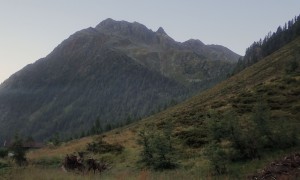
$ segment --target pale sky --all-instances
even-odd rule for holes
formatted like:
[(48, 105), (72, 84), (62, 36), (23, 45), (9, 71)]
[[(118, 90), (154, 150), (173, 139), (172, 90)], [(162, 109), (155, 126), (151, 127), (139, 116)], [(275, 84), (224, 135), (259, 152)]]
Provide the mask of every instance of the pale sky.
[(19, 70), (26, 65), (32, 63), (48, 54), (60, 43), (76, 31), (89, 27), (94, 27), (103, 20), (110, 18), (132, 22), (136, 21), (155, 31), (161, 26), (171, 37), (177, 41), (182, 42), (192, 38), (200, 40), (206, 44), (219, 44), (227, 47), (240, 55), (244, 55), (245, 49), (252, 43), (262, 38), (270, 31), (276, 31), (277, 27), (292, 19), (295, 16), (300, 14), (300, 0), (191, 0), (0, 0), (0, 83), (6, 79), (12, 74)]

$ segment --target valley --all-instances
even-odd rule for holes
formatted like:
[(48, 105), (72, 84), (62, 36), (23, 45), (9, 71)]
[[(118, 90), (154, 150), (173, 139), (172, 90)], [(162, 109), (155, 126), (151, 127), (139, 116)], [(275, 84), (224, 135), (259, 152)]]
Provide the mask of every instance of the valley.
[(139, 23), (106, 19), (93, 28), (84, 29), (73, 34), (54, 49), (50, 54), (17, 72), (0, 85), (0, 140), (4, 141), (4, 147), (0, 147), (0, 174), (3, 179), (231, 179), (296, 179), (300, 178), (300, 55), (300, 21), (298, 16), (285, 27), (250, 46), (243, 57), (220, 45), (206, 45), (199, 40), (191, 39), (182, 43), (174, 40), (160, 27), (156, 32)]

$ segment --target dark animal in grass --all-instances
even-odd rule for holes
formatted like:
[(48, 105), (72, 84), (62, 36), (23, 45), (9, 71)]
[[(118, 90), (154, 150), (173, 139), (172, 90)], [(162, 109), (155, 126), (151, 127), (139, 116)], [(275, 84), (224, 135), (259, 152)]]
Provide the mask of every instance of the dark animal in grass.
[(95, 175), (95, 171), (98, 170), (99, 172), (100, 173), (101, 173), (106, 170), (109, 169), (110, 169), (109, 164), (107, 163), (102, 162), (98, 162), (94, 159), (91, 158), (87, 160), (88, 170), (88, 171), (93, 170)]
[(63, 167), (67, 170), (76, 170), (76, 169), (82, 172), (84, 172), (85, 167), (83, 163), (83, 159), (80, 159), (82, 158), (75, 156), (77, 155), (67, 155), (64, 160)]

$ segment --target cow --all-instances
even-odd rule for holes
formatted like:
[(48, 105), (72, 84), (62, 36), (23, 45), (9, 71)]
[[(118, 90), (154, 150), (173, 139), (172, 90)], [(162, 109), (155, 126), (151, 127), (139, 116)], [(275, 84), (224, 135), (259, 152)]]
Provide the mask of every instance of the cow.
[(94, 159), (92, 158), (90, 158), (87, 160), (88, 170), (89, 171), (93, 169), (95, 175), (95, 171), (98, 170), (99, 172), (100, 173), (101, 173), (106, 170), (110, 168), (108, 163), (98, 162)]
[(64, 160), (63, 165), (63, 169), (68, 170), (76, 170), (76, 169), (82, 172), (84, 172), (85, 167), (83, 163), (83, 159), (80, 159), (82, 158), (75, 156), (77, 155), (70, 155), (70, 156), (67, 154)]

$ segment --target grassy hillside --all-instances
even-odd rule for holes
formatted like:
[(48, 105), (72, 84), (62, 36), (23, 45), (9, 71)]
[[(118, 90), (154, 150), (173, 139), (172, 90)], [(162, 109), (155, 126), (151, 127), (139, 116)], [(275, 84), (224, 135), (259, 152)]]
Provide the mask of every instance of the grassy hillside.
[[(109, 143), (117, 143), (123, 145), (125, 148), (123, 152), (119, 154), (110, 153), (100, 154), (87, 154), (96, 158), (103, 158), (113, 163), (113, 168), (102, 176), (109, 179), (205, 179), (212, 178), (212, 173), (209, 167), (209, 162), (204, 153), (205, 148), (208, 143), (210, 134), (207, 129), (211, 120), (210, 115), (212, 110), (222, 119), (228, 111), (235, 111), (237, 117), (235, 123), (247, 128), (255, 107), (258, 102), (265, 102), (268, 106), (270, 110), (270, 118), (268, 123), (274, 131), (283, 129), (287, 132), (293, 128), (297, 130), (296, 138), (299, 138), (300, 126), (300, 70), (299, 66), (300, 58), (300, 40), (299, 38), (257, 63), (225, 81), (206, 91), (178, 105), (160, 113), (143, 120), (137, 123), (102, 134), (103, 140)], [(172, 122), (174, 129), (173, 133), (174, 145), (177, 151), (177, 159), (180, 165), (178, 169), (170, 171), (158, 172), (147, 170), (142, 170), (141, 166), (137, 163), (141, 149), (137, 142), (139, 132), (152, 124), (160, 131), (167, 122)], [(288, 153), (300, 150), (299, 146), (292, 147), (263, 152), (259, 158), (236, 162), (232, 162), (228, 165), (229, 173), (219, 177), (229, 179), (244, 178), (271, 162), (275, 158), (281, 157)], [(62, 159), (66, 154), (86, 150), (86, 144), (93, 141), (98, 137), (94, 136), (72, 141), (64, 144), (56, 148), (46, 148), (28, 153), (28, 158), (31, 163), (35, 165), (40, 164), (55, 164), (55, 159)], [(45, 174), (49, 173), (58, 172), (56, 178), (75, 178), (73, 173), (66, 174), (59, 172), (61, 170), (50, 168), (39, 171), (39, 167), (34, 166), (27, 169), (18, 171), (18, 175), (11, 174), (6, 177), (28, 176), (32, 178), (41, 173)], [(90, 175), (83, 178), (94, 178), (95, 176)], [(226, 142), (222, 141), (226, 145)]]

